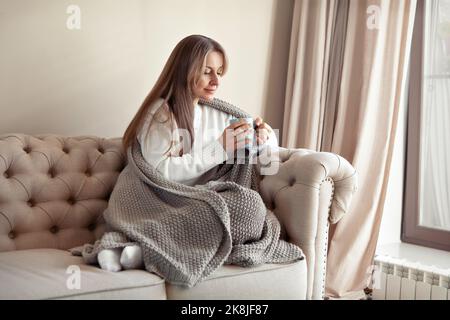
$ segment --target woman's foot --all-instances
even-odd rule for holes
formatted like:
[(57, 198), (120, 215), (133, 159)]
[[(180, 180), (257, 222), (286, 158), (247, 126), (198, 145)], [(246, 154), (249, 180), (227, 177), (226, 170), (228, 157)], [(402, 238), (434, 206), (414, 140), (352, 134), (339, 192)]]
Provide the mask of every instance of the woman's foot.
[(132, 246), (128, 246), (123, 249), (120, 259), (120, 263), (123, 268), (123, 269), (127, 270), (128, 269), (141, 269), (143, 266), (143, 262), (142, 251), (139, 245), (134, 245)]
[(122, 268), (120, 261), (122, 250), (122, 248), (115, 248), (113, 249), (104, 249), (99, 252), (98, 255), (97, 259), (100, 266), (103, 270), (105, 270), (113, 272), (117, 272), (121, 270)]

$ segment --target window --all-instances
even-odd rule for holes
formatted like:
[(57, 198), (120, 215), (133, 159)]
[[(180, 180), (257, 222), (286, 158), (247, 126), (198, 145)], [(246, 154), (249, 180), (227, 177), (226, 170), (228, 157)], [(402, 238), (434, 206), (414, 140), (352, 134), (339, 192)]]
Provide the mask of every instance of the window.
[(402, 241), (450, 251), (450, 0), (419, 0), (416, 14), (411, 51), (410, 80), (408, 111), (405, 193), (403, 210)]

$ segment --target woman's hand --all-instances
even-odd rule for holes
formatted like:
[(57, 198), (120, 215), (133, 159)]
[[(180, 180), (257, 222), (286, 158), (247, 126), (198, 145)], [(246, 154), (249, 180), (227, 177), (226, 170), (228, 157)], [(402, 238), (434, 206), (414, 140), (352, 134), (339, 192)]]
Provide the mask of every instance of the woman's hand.
[(263, 145), (269, 139), (270, 135), (273, 131), (273, 129), (266, 122), (265, 123), (261, 117), (257, 117), (255, 120), (256, 130), (257, 144), (259, 145)]
[(243, 118), (241, 120), (232, 124), (225, 128), (222, 134), (219, 139), (219, 141), (222, 145), (224, 149), (227, 153), (233, 153), (239, 149), (244, 148), (245, 144), (251, 144), (253, 143), (252, 139), (245, 138), (247, 135), (251, 135), (254, 130), (251, 125), (247, 123)]

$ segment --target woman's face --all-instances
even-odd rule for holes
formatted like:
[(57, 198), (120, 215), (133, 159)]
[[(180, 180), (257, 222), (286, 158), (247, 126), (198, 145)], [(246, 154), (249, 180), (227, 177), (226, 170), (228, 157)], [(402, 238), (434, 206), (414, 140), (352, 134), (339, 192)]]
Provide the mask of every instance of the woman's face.
[(196, 86), (192, 89), (196, 100), (199, 98), (202, 98), (208, 100), (212, 100), (217, 89), (219, 85), (219, 79), (222, 75), (223, 71), (223, 57), (221, 53), (216, 51), (211, 51), (213, 52), (208, 53), (206, 58), (206, 62), (203, 68), (199, 79)]

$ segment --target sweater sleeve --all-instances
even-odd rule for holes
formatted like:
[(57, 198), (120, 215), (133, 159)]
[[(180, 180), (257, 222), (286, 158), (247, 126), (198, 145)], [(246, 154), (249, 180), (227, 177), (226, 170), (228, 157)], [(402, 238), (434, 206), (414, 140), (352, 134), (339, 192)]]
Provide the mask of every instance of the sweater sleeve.
[(167, 178), (174, 181), (182, 181), (197, 178), (207, 171), (229, 159), (219, 140), (215, 140), (201, 149), (199, 154), (194, 154), (188, 153), (181, 156), (168, 156), (161, 158), (159, 162), (156, 164), (156, 168)]
[[(148, 136), (144, 137), (145, 130), (138, 138), (141, 145), (143, 156), (147, 162), (154, 166), (164, 177), (172, 181), (181, 182), (199, 177), (202, 174), (227, 160), (228, 156), (218, 139), (212, 141), (201, 148), (192, 151), (181, 156), (179, 154), (183, 145), (172, 136), (172, 131), (169, 126), (169, 122), (161, 123), (153, 120)], [(172, 140), (175, 140), (171, 150), (167, 152)]]

